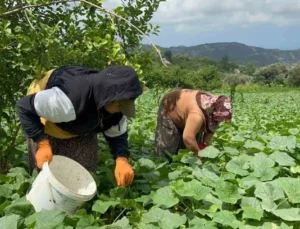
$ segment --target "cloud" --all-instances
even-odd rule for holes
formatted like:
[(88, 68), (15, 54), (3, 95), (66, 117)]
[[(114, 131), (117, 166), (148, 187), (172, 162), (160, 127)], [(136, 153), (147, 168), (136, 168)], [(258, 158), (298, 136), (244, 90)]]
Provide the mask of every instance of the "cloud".
[(247, 27), (256, 24), (260, 24), (267, 23), (282, 26), (295, 25), (300, 24), (300, 0), (289, 0), (287, 5), (287, 1), (277, 0), (196, 0), (169, 0), (161, 3), (158, 11), (154, 14), (153, 23), (162, 25), (167, 24), (175, 24), (178, 30), (192, 30), (192, 24), (196, 30), (196, 28), (210, 29), (223, 28), (229, 25), (239, 25), (242, 27)]
[[(239, 25), (242, 29), (253, 25), (267, 23), (279, 26), (300, 25), (300, 0), (290, 0), (286, 1), (282, 0), (167, 0), (161, 3), (158, 10), (154, 15), (151, 23), (162, 25), (174, 25), (177, 31), (192, 31), (193, 29), (210, 30), (222, 29), (227, 26), (234, 25)], [(105, 7), (112, 8), (121, 4), (121, 0), (107, 0), (104, 4)]]

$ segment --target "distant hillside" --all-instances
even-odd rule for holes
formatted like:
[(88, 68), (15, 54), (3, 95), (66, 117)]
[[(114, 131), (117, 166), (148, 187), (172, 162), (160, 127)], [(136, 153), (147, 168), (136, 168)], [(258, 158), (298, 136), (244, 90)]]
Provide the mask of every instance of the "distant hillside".
[(230, 61), (235, 61), (241, 64), (246, 64), (251, 61), (258, 66), (263, 66), (279, 62), (283, 63), (292, 64), (300, 62), (300, 49), (288, 51), (281, 50), (275, 49), (266, 49), (257, 47), (249, 46), (240, 43), (234, 42), (229, 43), (215, 43), (205, 44), (194, 46), (181, 46), (166, 48), (162, 47), (163, 53), (168, 50), (172, 52), (173, 55), (186, 55), (192, 57), (209, 57), (217, 60), (221, 59), (224, 55), (228, 55)]

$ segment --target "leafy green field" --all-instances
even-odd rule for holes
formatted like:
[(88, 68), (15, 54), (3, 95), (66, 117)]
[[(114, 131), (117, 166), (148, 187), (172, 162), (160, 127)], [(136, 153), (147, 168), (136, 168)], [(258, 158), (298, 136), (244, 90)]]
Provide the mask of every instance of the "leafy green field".
[(131, 228), (152, 229), (161, 228), (165, 229), (186, 228), (200, 229), (231, 228), (250, 229), (254, 228), (273, 229), (300, 228), (300, 181), (298, 177), (300, 173), (299, 161), (300, 157), (300, 92), (268, 93), (250, 93), (235, 96), (234, 123), (222, 125), (214, 138), (213, 145), (202, 151), (201, 155), (206, 157), (203, 164), (189, 153), (184, 151), (173, 157), (172, 163), (165, 159), (159, 159), (154, 156), (152, 151), (157, 107), (162, 92), (151, 90), (146, 92), (138, 101), (138, 117), (131, 122), (129, 131), (132, 163), (135, 170), (135, 179), (133, 185), (126, 189), (116, 187), (113, 174), (114, 164), (104, 140), (100, 140), (99, 169), (95, 176), (98, 186), (98, 195), (91, 201), (87, 203), (73, 216), (66, 216), (64, 212), (56, 211), (34, 213), (34, 208), (23, 198), (26, 192), (34, 178), (29, 176), (23, 168), (13, 168), (7, 176), (0, 175), (0, 229), (31, 228), (39, 229), (62, 228), (83, 228), (87, 229), (106, 228)]

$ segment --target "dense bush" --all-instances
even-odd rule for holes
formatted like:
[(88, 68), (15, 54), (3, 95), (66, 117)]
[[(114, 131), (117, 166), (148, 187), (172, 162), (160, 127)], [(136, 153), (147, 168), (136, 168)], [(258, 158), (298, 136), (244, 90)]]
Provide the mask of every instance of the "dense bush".
[(290, 86), (295, 87), (300, 87), (300, 64), (297, 65), (293, 68), (290, 70), (287, 81)]
[(208, 66), (204, 67), (197, 71), (194, 71), (180, 68), (179, 66), (174, 66), (174, 65), (167, 68), (160, 66), (156, 66), (145, 73), (146, 85), (151, 88), (158, 86), (161, 87), (180, 87), (194, 89), (201, 89), (210, 90), (220, 88), (222, 85), (222, 81), (224, 74), (219, 71), (217, 67), (213, 66)]
[(258, 83), (263, 83), (268, 85), (271, 86), (271, 84), (285, 84), (288, 74), (288, 69), (286, 65), (282, 64), (274, 64), (264, 67), (261, 68), (256, 71), (254, 75), (254, 81)]
[(250, 75), (236, 74), (229, 74), (225, 77), (224, 82), (224, 83), (231, 86), (242, 85), (250, 84), (253, 80), (253, 77), (249, 76)]

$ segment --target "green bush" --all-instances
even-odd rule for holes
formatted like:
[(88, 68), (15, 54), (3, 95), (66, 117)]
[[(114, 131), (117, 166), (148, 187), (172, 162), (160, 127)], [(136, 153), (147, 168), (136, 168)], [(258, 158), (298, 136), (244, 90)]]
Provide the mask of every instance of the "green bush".
[(217, 67), (213, 66), (208, 66), (204, 67), (197, 71), (194, 71), (180, 68), (179, 66), (174, 66), (174, 65), (167, 68), (160, 66), (156, 66), (152, 69), (144, 73), (145, 75), (146, 86), (150, 88), (156, 87), (156, 86), (168, 88), (169, 87), (179, 87), (192, 89), (196, 89), (211, 90), (220, 88), (222, 85), (222, 79), (224, 78), (224, 74), (219, 71)]
[(293, 68), (290, 70), (287, 81), (290, 86), (295, 87), (300, 87), (300, 64), (297, 65)]
[(253, 80), (253, 77), (249, 76), (250, 75), (234, 74), (229, 74), (225, 77), (224, 82), (224, 83), (231, 86), (242, 85), (250, 84)]

